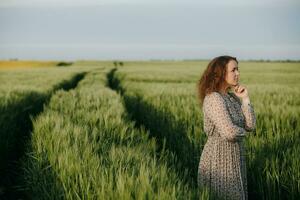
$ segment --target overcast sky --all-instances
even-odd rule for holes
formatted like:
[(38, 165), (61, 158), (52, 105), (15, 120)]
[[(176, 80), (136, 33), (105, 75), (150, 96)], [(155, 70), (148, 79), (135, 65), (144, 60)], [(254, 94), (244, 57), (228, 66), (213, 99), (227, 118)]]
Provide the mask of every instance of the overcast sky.
[(205, 0), (200, 3), (195, 0), (142, 0), (105, 0), (99, 1), (91, 0), (0, 0), (0, 59), (10, 59), (14, 58), (23, 59), (64, 60), (93, 59), (209, 59), (216, 56), (227, 54), (235, 56), (241, 59), (300, 59), (300, 2), (295, 0), (252, 0), (247, 1), (235, 0), (220, 1), (214, 0)]

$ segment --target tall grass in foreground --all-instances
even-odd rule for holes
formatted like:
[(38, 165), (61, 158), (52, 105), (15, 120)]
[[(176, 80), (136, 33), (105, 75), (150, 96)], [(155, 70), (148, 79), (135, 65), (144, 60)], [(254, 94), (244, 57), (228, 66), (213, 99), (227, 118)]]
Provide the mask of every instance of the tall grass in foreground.
[(105, 74), (98, 72), (88, 74), (84, 80), (80, 82), (79, 87), (68, 92), (60, 91), (54, 95), (42, 114), (34, 120), (34, 129), (32, 134), (31, 149), (24, 163), (25, 174), (28, 197), (34, 199), (155, 199), (209, 199), (208, 192), (204, 189), (201, 197), (197, 188), (190, 188), (179, 178), (174, 169), (166, 160), (172, 159), (173, 155), (164, 149), (157, 154), (156, 140), (150, 139), (146, 130), (134, 128), (134, 123), (130, 122), (123, 106), (121, 97), (115, 92), (105, 87)]
[(202, 115), (199, 106), (196, 105), (196, 98), (189, 91), (194, 89), (195, 84), (175, 83), (145, 83), (125, 82), (127, 81), (121, 83), (121, 90), (124, 90), (124, 97), (127, 109), (137, 123), (149, 129), (152, 137), (156, 138), (161, 146), (165, 144), (167, 149), (175, 154), (177, 158), (176, 165), (177, 170), (182, 174), (187, 173), (188, 175), (186, 180), (191, 186), (196, 185), (199, 156), (204, 145), (205, 139), (202, 129), (203, 124), (201, 119)]
[[(213, 198), (206, 189), (196, 189), (195, 182), (200, 155), (207, 136), (203, 133), (202, 112), (198, 104), (196, 94), (196, 82), (207, 62), (126, 62), (109, 78), (116, 79), (111, 84), (117, 84), (116, 89), (123, 92), (121, 96), (104, 86), (106, 82), (106, 72), (101, 70), (102, 66), (113, 67), (113, 62), (81, 61), (66, 69), (53, 68), (7, 71), (0, 71), (0, 80), (6, 84), (0, 85), (1, 130), (0, 135), (0, 160), (6, 161), (5, 157), (1, 156), (1, 148), (7, 153), (2, 142), (12, 145), (15, 140), (22, 141), (21, 135), (31, 129), (27, 127), (32, 125), (29, 117), (36, 109), (40, 115), (33, 120), (32, 140), (28, 144), (23, 164), (23, 184), (21, 188), (27, 195), (27, 199), (208, 199)], [(254, 106), (257, 118), (257, 129), (246, 138), (249, 199), (300, 199), (300, 161), (299, 157), (300, 129), (299, 125), (300, 117), (300, 63), (274, 63), (240, 62), (241, 80), (249, 88), (251, 101)], [(55, 92), (48, 105), (42, 110), (43, 94), (50, 98), (54, 91), (66, 85), (71, 75), (84, 70), (94, 70), (73, 90)], [(23, 122), (23, 116), (15, 113), (25, 113), (27, 121)], [(24, 95), (29, 97), (23, 104)], [(1, 138), (5, 133), (9, 139)], [(2, 175), (0, 181), (6, 182)], [(0, 185), (0, 200), (2, 190)]]
[(61, 70), (52, 68), (50, 69), (28, 70), (2, 71), (0, 73), (0, 79), (4, 84), (0, 84), (0, 168), (0, 199), (7, 195), (15, 195), (14, 186), (19, 175), (18, 169), (19, 165), (18, 160), (24, 153), (24, 145), (29, 137), (29, 133), (32, 127), (30, 116), (34, 116), (43, 110), (43, 105), (50, 97), (53, 92), (59, 88), (64, 88), (66, 89), (74, 86), (78, 80), (83, 76), (83, 69)]
[[(271, 62), (265, 69), (257, 68), (246, 68), (243, 76), (250, 93), (250, 97), (256, 113), (257, 119), (257, 130), (249, 134), (245, 141), (247, 150), (248, 182), (249, 197), (255, 199), (299, 199), (300, 195), (300, 157), (298, 156), (300, 152), (300, 127), (299, 123), (300, 119), (300, 81), (300, 66), (295, 64), (287, 65), (287, 67), (281, 66), (277, 64), (273, 67)], [(202, 129), (202, 112), (199, 107), (196, 94), (196, 83), (173, 83), (176, 77), (172, 76), (172, 80), (167, 76), (164, 82), (161, 74), (159, 79), (157, 79), (155, 73), (147, 72), (147, 81), (143, 81), (138, 74), (136, 80), (131, 70), (127, 80), (126, 69), (120, 69), (120, 73), (117, 72), (115, 78), (120, 85), (119, 86), (124, 93), (125, 99), (128, 99), (128, 106), (135, 119), (150, 129), (154, 131), (154, 136), (160, 140), (166, 139), (168, 149), (175, 153), (179, 160), (178, 164), (189, 169), (191, 176), (191, 183), (196, 178), (197, 168), (201, 153), (206, 137)], [(257, 83), (250, 82), (256, 78)], [(261, 74), (266, 73), (265, 79)], [(158, 135), (155, 131), (160, 131)], [(179, 73), (178, 78), (182, 77)]]

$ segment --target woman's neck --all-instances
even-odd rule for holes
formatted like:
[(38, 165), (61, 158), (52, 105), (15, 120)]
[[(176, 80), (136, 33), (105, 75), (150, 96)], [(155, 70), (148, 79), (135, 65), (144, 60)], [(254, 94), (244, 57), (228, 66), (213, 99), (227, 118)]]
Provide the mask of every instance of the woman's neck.
[(231, 88), (230, 86), (227, 86), (223, 88), (219, 91), (224, 95), (227, 94)]

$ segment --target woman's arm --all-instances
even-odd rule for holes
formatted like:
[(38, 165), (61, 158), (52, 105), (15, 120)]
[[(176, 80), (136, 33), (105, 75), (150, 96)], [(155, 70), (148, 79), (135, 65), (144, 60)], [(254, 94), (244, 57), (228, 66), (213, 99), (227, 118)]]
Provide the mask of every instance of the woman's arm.
[(228, 112), (224, 101), (220, 94), (216, 92), (214, 92), (205, 96), (203, 103), (203, 109), (204, 115), (208, 117), (214, 124), (219, 132), (220, 136), (229, 141), (233, 142), (246, 135), (246, 130), (238, 126), (234, 125)]
[(244, 98), (246, 99), (242, 99), (242, 104), (241, 106), (243, 114), (245, 118), (245, 130), (249, 132), (255, 130), (256, 124), (256, 118), (253, 106), (252, 105), (249, 98)]

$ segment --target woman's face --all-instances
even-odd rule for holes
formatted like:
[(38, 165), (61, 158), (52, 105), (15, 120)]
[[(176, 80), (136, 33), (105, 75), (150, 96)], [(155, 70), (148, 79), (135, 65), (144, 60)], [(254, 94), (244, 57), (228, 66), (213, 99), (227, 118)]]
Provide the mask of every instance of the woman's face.
[(227, 83), (229, 87), (238, 85), (239, 81), (239, 76), (238, 65), (236, 61), (234, 60), (230, 60), (227, 65), (227, 70), (225, 80)]

